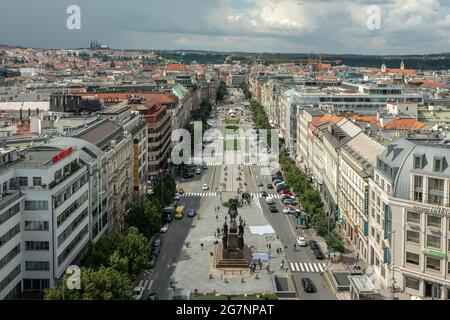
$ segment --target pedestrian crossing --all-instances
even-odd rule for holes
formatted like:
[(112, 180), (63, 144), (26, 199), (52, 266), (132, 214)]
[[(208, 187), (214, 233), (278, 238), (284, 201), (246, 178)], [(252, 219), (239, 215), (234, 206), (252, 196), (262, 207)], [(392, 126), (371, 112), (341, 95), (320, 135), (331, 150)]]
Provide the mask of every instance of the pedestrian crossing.
[(144, 290), (146, 290), (150, 289), (153, 281), (152, 281), (148, 279), (144, 279), (140, 280), (140, 281), (138, 285), (139, 286), (144, 288)]
[(324, 263), (300, 263), (290, 262), (290, 268), (292, 272), (302, 272), (313, 273), (324, 272), (326, 269), (326, 264)]
[(186, 192), (182, 194), (181, 197), (216, 197), (217, 195), (217, 193), (215, 192)]
[(271, 165), (271, 163), (269, 162), (262, 162), (260, 163), (243, 163), (244, 166), (249, 166), (266, 167), (270, 167)]
[(255, 198), (266, 198), (281, 199), (282, 197), (282, 195), (276, 194), (271, 194), (269, 193), (267, 197), (262, 197), (260, 193), (251, 193), (249, 194)]

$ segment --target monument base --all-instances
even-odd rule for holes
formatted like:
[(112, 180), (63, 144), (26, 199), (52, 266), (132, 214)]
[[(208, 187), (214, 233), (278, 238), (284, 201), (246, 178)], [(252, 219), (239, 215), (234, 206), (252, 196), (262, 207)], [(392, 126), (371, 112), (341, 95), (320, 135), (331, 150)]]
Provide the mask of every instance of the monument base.
[(215, 258), (214, 264), (216, 268), (248, 268), (252, 262), (252, 254), (251, 249), (247, 246), (245, 244), (243, 250), (231, 250), (223, 249), (223, 245), (224, 244), (220, 243), (216, 245), (215, 252)]

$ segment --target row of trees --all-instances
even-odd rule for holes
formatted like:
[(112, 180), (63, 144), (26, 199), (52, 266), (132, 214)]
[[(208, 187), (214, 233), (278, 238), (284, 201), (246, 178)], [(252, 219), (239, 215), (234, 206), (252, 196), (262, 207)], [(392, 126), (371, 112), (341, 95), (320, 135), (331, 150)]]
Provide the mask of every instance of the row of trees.
[(328, 245), (335, 251), (343, 253), (345, 250), (341, 236), (334, 230), (335, 226), (334, 219), (326, 217), (323, 212), (323, 204), (320, 192), (312, 186), (309, 177), (301, 171), (290, 157), (286, 150), (283, 150), (280, 154), (279, 158), (281, 167), (284, 173), (285, 180), (296, 194), (300, 195), (300, 202), (304, 210), (310, 215), (311, 221), (319, 236), (323, 237)]
[(152, 194), (143, 205), (133, 205), (129, 207), (125, 216), (125, 229), (121, 234), (110, 236), (104, 236), (91, 246), (84, 267), (80, 269), (81, 283), (80, 289), (69, 290), (66, 282), (71, 279), (69, 275), (64, 276), (56, 287), (45, 291), (45, 299), (52, 300), (68, 299), (73, 300), (97, 300), (132, 299), (132, 282), (141, 271), (148, 266), (149, 258), (149, 239), (158, 232), (163, 222), (163, 208), (171, 204), (176, 190), (176, 183), (174, 177), (166, 175), (161, 178), (154, 186)]
[(223, 101), (225, 96), (226, 96), (227, 92), (227, 87), (225, 82), (223, 81), (221, 81), (216, 95), (216, 101)]
[(239, 87), (242, 91), (245, 97), (245, 99), (250, 100), (251, 100), (252, 96), (251, 92), (249, 90), (247, 83), (243, 82), (242, 82)]
[(267, 130), (267, 142), (270, 147), (271, 145), (271, 130), (272, 128), (270, 124), (267, 116), (261, 104), (255, 101), (251, 101), (250, 106), (251, 111), (253, 116), (253, 120), (259, 129), (263, 129)]

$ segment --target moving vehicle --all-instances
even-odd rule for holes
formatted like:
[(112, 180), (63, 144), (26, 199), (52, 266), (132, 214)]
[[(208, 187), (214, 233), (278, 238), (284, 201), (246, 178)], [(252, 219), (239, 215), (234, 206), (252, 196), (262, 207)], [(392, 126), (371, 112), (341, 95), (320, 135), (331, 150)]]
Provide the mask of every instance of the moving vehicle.
[(270, 206), (269, 209), (271, 213), (278, 213), (278, 210), (276, 206)]
[(275, 203), (273, 199), (274, 198), (267, 197), (266, 199), (266, 203), (270, 205), (274, 204)]
[(265, 186), (264, 185), (262, 181), (258, 181), (257, 184), (258, 188), (259, 187)]
[(308, 246), (307, 245), (307, 243), (304, 237), (299, 237), (301, 236), (297, 237), (296, 242), (297, 240), (297, 245), (301, 246), (302, 247)]
[(201, 168), (197, 168), (195, 171), (195, 174), (199, 175), (200, 173), (201, 175)]
[(182, 219), (186, 210), (185, 206), (183, 205), (179, 205), (176, 209), (176, 211), (175, 218), (178, 219)]
[(206, 163), (205, 164), (204, 163), (202, 167), (204, 170), (208, 169), (208, 167)]
[(143, 295), (144, 289), (142, 286), (138, 286), (133, 289), (133, 299), (136, 300), (141, 300)]
[(161, 233), (166, 233), (168, 229), (169, 225), (168, 223), (167, 223), (163, 225), (160, 230)]
[(265, 197), (264, 198), (268, 196), (267, 192), (266, 191), (262, 191), (261, 193), (261, 197)]
[(304, 291), (308, 293), (313, 293), (314, 291), (314, 286), (311, 279), (309, 278), (302, 278), (301, 280)]
[(179, 201), (181, 199), (181, 195), (178, 193), (176, 193), (174, 197), (174, 201)]
[(269, 189), (273, 189), (275, 187), (270, 183), (268, 184), (267, 185), (268, 190)]
[(202, 189), (203, 190), (208, 190), (209, 188), (207, 184), (205, 184), (207, 183), (203, 184)]
[(190, 217), (194, 217), (196, 213), (195, 211), (196, 210), (192, 208), (188, 210), (187, 216)]

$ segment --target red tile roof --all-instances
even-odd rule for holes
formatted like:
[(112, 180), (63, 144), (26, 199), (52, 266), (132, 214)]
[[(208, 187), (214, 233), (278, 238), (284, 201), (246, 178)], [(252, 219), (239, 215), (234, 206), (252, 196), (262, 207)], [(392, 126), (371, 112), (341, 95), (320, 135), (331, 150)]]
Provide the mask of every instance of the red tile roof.
[(387, 130), (412, 130), (417, 131), (424, 127), (426, 125), (414, 119), (395, 119), (388, 123), (384, 128)]
[(165, 66), (164, 70), (168, 71), (172, 71), (183, 72), (188, 71), (188, 70), (185, 65), (179, 64), (170, 64), (166, 66)]

